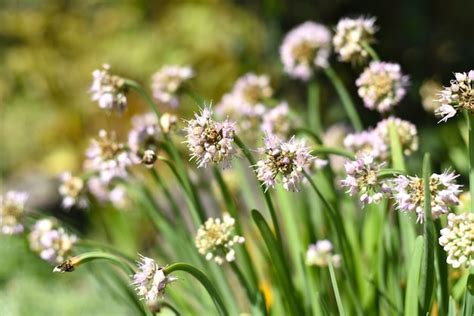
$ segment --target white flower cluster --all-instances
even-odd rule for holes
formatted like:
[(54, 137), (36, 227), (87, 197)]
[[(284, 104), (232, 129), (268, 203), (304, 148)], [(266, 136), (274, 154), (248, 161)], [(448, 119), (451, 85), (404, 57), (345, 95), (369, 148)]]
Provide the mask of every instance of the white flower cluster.
[(178, 279), (171, 275), (165, 275), (163, 268), (159, 267), (153, 259), (146, 257), (140, 256), (141, 261), (138, 262), (137, 272), (133, 275), (131, 284), (136, 287), (137, 294), (145, 300), (147, 304), (151, 305), (156, 303), (157, 299), (163, 296), (167, 285)]
[(159, 143), (161, 139), (161, 133), (158, 119), (155, 114), (150, 112), (132, 117), (132, 128), (128, 135), (128, 145), (132, 153), (141, 158), (146, 150), (152, 150), (156, 152), (159, 147)]
[(88, 200), (86, 196), (85, 184), (83, 179), (74, 176), (69, 172), (64, 172), (60, 177), (61, 183), (58, 189), (59, 193), (62, 197), (62, 206), (65, 208), (71, 208), (74, 206), (81, 208), (85, 208), (88, 204)]
[(68, 234), (58, 223), (55, 219), (40, 219), (33, 225), (32, 230), (28, 237), (30, 248), (37, 253), (38, 253), (41, 258), (51, 263), (62, 263), (70, 253), (74, 244), (79, 240), (74, 234)]
[(236, 130), (235, 123), (226, 119), (223, 123), (217, 122), (212, 119), (212, 111), (209, 107), (205, 107), (200, 114), (195, 113), (195, 118), (188, 121), (185, 129), (186, 135), (186, 143), (191, 153), (191, 159), (195, 159), (198, 163), (198, 167), (207, 167), (209, 163), (216, 164), (223, 163), (225, 167), (229, 164), (235, 152), (233, 147), (234, 137)]
[(355, 160), (346, 162), (345, 166), (346, 178), (341, 181), (341, 185), (347, 189), (347, 193), (351, 196), (358, 194), (360, 194), (360, 201), (363, 205), (367, 204), (376, 203), (380, 201), (388, 190), (386, 183), (378, 178), (378, 173), (384, 164), (379, 164), (374, 157), (363, 152), (362, 154), (358, 155)]
[(400, 65), (393, 63), (382, 62), (376, 61), (372, 61), (366, 69), (362, 73), (356, 81), (359, 96), (363, 99), (365, 106), (370, 109), (383, 113), (390, 111), (394, 106), (398, 104), (405, 95), (409, 81), (408, 77), (402, 74)]
[(86, 151), (86, 160), (83, 167), (88, 171), (97, 172), (101, 180), (105, 183), (110, 183), (115, 178), (126, 178), (128, 174), (127, 167), (133, 163), (129, 154), (125, 149), (124, 145), (117, 142), (115, 133), (109, 133), (104, 130), (100, 130), (98, 138), (92, 140), (90, 145)]
[(194, 77), (194, 72), (192, 68), (186, 66), (170, 65), (165, 65), (152, 76), (152, 85), (151, 85), (153, 96), (159, 103), (175, 108), (179, 106), (180, 101), (178, 95), (179, 90), (185, 82)]
[[(424, 209), (424, 197), (423, 179), (418, 177), (406, 176), (401, 175), (393, 180), (392, 193), (394, 199), (398, 210), (404, 212), (415, 212), (417, 215), (417, 222), (423, 223), (425, 218)], [(459, 176), (447, 170), (441, 174), (432, 174), (430, 178), (431, 206), (433, 219), (437, 219), (443, 214), (449, 213), (449, 207), (459, 203), (459, 195), (461, 192), (461, 185), (456, 184), (455, 179)]]
[(444, 88), (439, 94), (441, 106), (435, 110), (435, 114), (442, 117), (441, 121), (446, 121), (457, 113), (458, 109), (464, 109), (474, 114), (474, 70), (471, 70), (467, 73), (455, 73), (455, 80), (450, 81), (450, 86)]
[(304, 177), (304, 173), (310, 166), (315, 157), (310, 154), (310, 150), (306, 145), (304, 140), (298, 140), (294, 137), (285, 142), (276, 136), (272, 135), (268, 135), (264, 140), (265, 145), (262, 150), (265, 154), (265, 159), (258, 161), (256, 167), (257, 178), (265, 185), (267, 189), (276, 185), (279, 176), (286, 191), (298, 191), (299, 185), (302, 181)]
[(296, 123), (294, 119), (290, 115), (290, 110), (287, 101), (282, 101), (275, 107), (269, 110), (263, 115), (263, 119), (261, 125), (261, 129), (264, 134), (269, 135), (274, 135), (281, 138), (286, 138), (290, 132), (292, 128)]
[(371, 129), (356, 133), (348, 134), (344, 139), (344, 147), (358, 154), (367, 154), (369, 155), (378, 161), (385, 161), (389, 156), (389, 146), (379, 134), (373, 129)]
[(330, 261), (334, 267), (340, 267), (341, 263), (341, 256), (336, 254), (335, 256), (333, 253), (333, 247), (332, 243), (328, 240), (321, 240), (313, 244), (309, 245), (308, 249), (306, 253), (306, 264), (310, 266), (314, 266), (325, 267), (329, 265)]
[(339, 59), (345, 62), (360, 63), (366, 60), (369, 55), (367, 51), (364, 47), (364, 44), (370, 44), (374, 42), (374, 35), (377, 30), (375, 23), (376, 19), (374, 17), (368, 18), (360, 17), (355, 19), (351, 18), (343, 18), (337, 23), (335, 34), (333, 38), (334, 51), (339, 54)]
[(214, 260), (217, 264), (221, 265), (224, 261), (231, 262), (235, 260), (235, 251), (233, 248), (235, 244), (244, 244), (245, 238), (234, 233), (235, 227), (235, 219), (225, 213), (222, 219), (218, 218), (208, 218), (205, 223), (199, 227), (195, 239), (195, 243), (199, 253), (205, 256), (206, 260)]
[(93, 71), (93, 82), (90, 89), (90, 92), (92, 100), (97, 102), (100, 108), (111, 111), (115, 111), (120, 114), (127, 108), (126, 87), (124, 80), (120, 77), (110, 74), (110, 65), (104, 63), (101, 68)]
[(283, 41), (280, 48), (280, 53), (285, 72), (289, 74), (291, 77), (306, 81), (312, 77), (316, 69), (327, 67), (331, 49), (331, 33), (328, 28), (320, 24), (309, 21), (300, 25), (288, 32)]
[(88, 191), (96, 198), (99, 203), (106, 203), (110, 202), (114, 206), (118, 208), (125, 208), (129, 203), (129, 198), (126, 190), (124, 186), (120, 184), (108, 183), (103, 181), (98, 177), (94, 176), (88, 179), (87, 184)]
[(447, 262), (449, 264), (454, 268), (458, 268), (464, 266), (465, 268), (474, 267), (474, 213), (469, 212), (458, 215), (451, 213), (448, 216), (448, 226), (444, 228), (440, 231), (441, 235), (439, 239), (439, 243), (444, 249), (448, 253)]
[(23, 232), (24, 228), (22, 221), (25, 211), (25, 204), (28, 198), (28, 194), (24, 192), (9, 191), (5, 194), (0, 196), (0, 234), (10, 235), (17, 234)]

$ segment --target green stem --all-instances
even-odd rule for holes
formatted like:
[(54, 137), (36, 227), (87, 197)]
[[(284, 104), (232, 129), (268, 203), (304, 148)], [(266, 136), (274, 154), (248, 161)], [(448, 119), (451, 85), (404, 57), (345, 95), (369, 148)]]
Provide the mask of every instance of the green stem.
[(376, 51), (366, 42), (362, 42), (362, 45), (364, 48), (368, 53), (374, 61), (380, 61), (380, 59)]
[(176, 316), (180, 316), (181, 314), (178, 310), (177, 308), (176, 308), (171, 304), (167, 302), (162, 302), (160, 305), (161, 308), (166, 308), (171, 310)]
[(164, 268), (164, 273), (167, 275), (177, 271), (181, 271), (185, 272), (189, 274), (199, 281), (204, 287), (210, 296), (219, 312), (220, 315), (229, 315), (225, 306), (222, 299), (216, 289), (205, 274), (193, 266), (189, 264), (185, 263), (175, 263)]
[[(264, 196), (265, 201), (267, 206), (270, 213), (276, 236), (276, 238), (281, 248), (283, 248), (282, 241), (281, 232), (279, 223), (274, 206), (272, 202), (271, 197), (269, 191), (264, 188), (263, 184), (259, 180), (259, 186)], [(242, 151), (244, 155), (250, 164), (253, 169), (256, 165), (256, 162), (249, 150), (241, 140), (237, 137), (235, 137), (234, 140), (237, 145)]]
[(112, 246), (89, 240), (81, 240), (77, 242), (76, 246), (79, 247), (98, 249), (103, 249), (126, 260), (130, 263), (133, 264), (135, 263), (135, 259), (123, 253), (119, 250), (115, 248)]
[(97, 260), (106, 260), (121, 268), (128, 276), (134, 274), (134, 266), (124, 261), (117, 256), (108, 253), (96, 251), (91, 251), (93, 252), (88, 252), (78, 255), (67, 260), (54, 268), (53, 272), (72, 272), (77, 267), (82, 264), (92, 261)]
[[(125, 85), (130, 88), (136, 92), (145, 100), (147, 104), (150, 108), (156, 115), (159, 119), (161, 115), (161, 114), (157, 107), (156, 103), (154, 101), (149, 95), (141, 86), (141, 85), (134, 81), (129, 79), (125, 79)], [(158, 124), (160, 127), (161, 128), (160, 124)]]
[(170, 204), (170, 206), (177, 220), (182, 224), (182, 220), (180, 211), (178, 206), (173, 196), (159, 174), (156, 169), (152, 168), (154, 169), (150, 169), (153, 178), (158, 185), (160, 187)]
[(328, 154), (340, 156), (353, 160), (355, 159), (355, 155), (353, 153), (343, 149), (332, 147), (328, 147), (322, 146), (312, 150), (311, 154), (316, 156), (319, 155), (326, 155)]
[(363, 126), (360, 119), (353, 102), (347, 90), (344, 86), (341, 80), (337, 74), (332, 68), (328, 66), (328, 67), (324, 68), (326, 74), (331, 81), (337, 92), (347, 114), (355, 130), (359, 132), (363, 130)]
[(307, 128), (301, 127), (297, 128), (296, 128), (294, 132), (296, 135), (305, 134), (311, 137), (316, 144), (321, 145), (323, 144), (321, 137), (311, 130)]
[(323, 130), (321, 122), (320, 96), (320, 91), (319, 84), (316, 77), (309, 82), (308, 87), (308, 117), (310, 129), (314, 131), (317, 135), (321, 135)]
[(471, 206), (471, 212), (474, 212), (474, 117), (471, 113), (467, 113), (468, 122), (469, 126), (469, 180), (470, 186)]
[(336, 298), (337, 308), (338, 306), (339, 315), (345, 315), (345, 313), (340, 295), (334, 270), (333, 264), (332, 263), (329, 259), (328, 266), (330, 274), (330, 277), (334, 292)]
[(229, 263), (232, 269), (236, 275), (242, 287), (244, 288), (247, 295), (248, 299), (251, 303), (255, 303), (257, 298), (257, 296), (254, 288), (250, 285), (245, 277), (245, 276), (239, 268), (237, 264), (234, 261)]

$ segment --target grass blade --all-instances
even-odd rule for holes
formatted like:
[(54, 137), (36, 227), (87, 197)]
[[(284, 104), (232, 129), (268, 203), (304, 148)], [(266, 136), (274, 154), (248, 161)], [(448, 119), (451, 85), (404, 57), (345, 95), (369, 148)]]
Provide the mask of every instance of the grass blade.
[(407, 281), (407, 285), (405, 297), (405, 306), (404, 315), (417, 316), (419, 309), (418, 299), (419, 289), (420, 270), (422, 261), (423, 247), (423, 236), (418, 236), (415, 241), (414, 249), (412, 255), (410, 256), (411, 260), (410, 262), (408, 276)]

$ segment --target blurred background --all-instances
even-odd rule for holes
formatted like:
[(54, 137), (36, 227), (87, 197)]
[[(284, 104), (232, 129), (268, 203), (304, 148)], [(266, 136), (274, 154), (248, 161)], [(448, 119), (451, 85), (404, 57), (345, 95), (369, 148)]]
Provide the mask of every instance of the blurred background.
[[(65, 170), (80, 171), (84, 150), (101, 127), (113, 128), (122, 136), (126, 135), (132, 114), (146, 111), (146, 106), (131, 93), (129, 110), (119, 118), (105, 114), (90, 99), (88, 92), (92, 71), (105, 62), (110, 63), (114, 73), (137, 80), (148, 89), (152, 74), (163, 65), (171, 63), (191, 65), (198, 75), (193, 81), (193, 88), (215, 104), (241, 74), (251, 71), (270, 74), (277, 97), (286, 97), (295, 112), (305, 111), (306, 91), (304, 85), (283, 75), (278, 53), (280, 42), (288, 30), (308, 19), (334, 27), (341, 16), (375, 15), (379, 27), (375, 48), (383, 60), (398, 62), (411, 80), (411, 89), (397, 109), (397, 115), (416, 124), (421, 138), (420, 155), (427, 150), (434, 156), (436, 168), (452, 165), (464, 175), (467, 170), (467, 162), (463, 153), (465, 149), (459, 125), (464, 128), (460, 118), (438, 127), (436, 117), (423, 109), (423, 95), (428, 103), (432, 98), (433, 87), (448, 83), (454, 71), (467, 71), (473, 68), (474, 55), (472, 14), (474, 10), (474, 1), (413, 0), (395, 1), (281, 1), (275, 0), (247, 1), (118, 1), (92, 0), (76, 1), (58, 0), (40, 1), (1, 0), (0, 7), (0, 153), (1, 191), (20, 189), (30, 192), (32, 206), (63, 217), (73, 217), (83, 224), (86, 215), (79, 213), (62, 215), (55, 177)], [(29, 252), (26, 244), (20, 239), (0, 237), (0, 315), (126, 315), (128, 310), (102, 291), (95, 278), (75, 275), (64, 278), (51, 274), (51, 267)], [(334, 66), (343, 78), (356, 100), (366, 127), (374, 125), (379, 119), (378, 115), (363, 108), (354, 88), (354, 82), (361, 70), (335, 61)], [(329, 82), (323, 80), (323, 113), (326, 126), (346, 118), (339, 105), (333, 106), (334, 93)], [(182, 117), (189, 117), (197, 106), (190, 100), (185, 98), (177, 113)], [(410, 159), (412, 170), (419, 170), (420, 159), (416, 156)]]

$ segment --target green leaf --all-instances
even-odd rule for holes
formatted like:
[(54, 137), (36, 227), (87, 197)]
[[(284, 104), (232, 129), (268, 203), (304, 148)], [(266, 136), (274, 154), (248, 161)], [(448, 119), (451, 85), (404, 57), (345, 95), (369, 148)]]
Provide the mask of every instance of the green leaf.
[(404, 315), (417, 316), (419, 310), (418, 305), (419, 290), (420, 270), (422, 261), (423, 247), (423, 237), (419, 235), (416, 239), (413, 252), (410, 257), (411, 258), (409, 268), (406, 291), (405, 296), (405, 304)]

